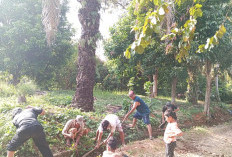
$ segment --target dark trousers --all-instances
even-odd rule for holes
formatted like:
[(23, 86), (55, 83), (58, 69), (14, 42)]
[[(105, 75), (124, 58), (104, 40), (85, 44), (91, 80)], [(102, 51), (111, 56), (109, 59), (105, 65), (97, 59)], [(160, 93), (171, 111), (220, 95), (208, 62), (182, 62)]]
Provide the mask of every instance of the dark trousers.
[(166, 142), (166, 157), (174, 157), (174, 150), (176, 146), (176, 142), (172, 142), (167, 144)]
[(46, 140), (44, 130), (43, 132), (43, 127), (39, 125), (34, 125), (36, 126), (32, 126), (22, 129), (19, 128), (16, 133), (15, 135), (10, 142), (7, 147), (7, 150), (10, 151), (16, 151), (18, 147), (19, 147), (25, 142), (29, 139), (32, 138), (35, 144), (36, 145), (43, 156), (44, 157), (53, 157), (53, 155)]

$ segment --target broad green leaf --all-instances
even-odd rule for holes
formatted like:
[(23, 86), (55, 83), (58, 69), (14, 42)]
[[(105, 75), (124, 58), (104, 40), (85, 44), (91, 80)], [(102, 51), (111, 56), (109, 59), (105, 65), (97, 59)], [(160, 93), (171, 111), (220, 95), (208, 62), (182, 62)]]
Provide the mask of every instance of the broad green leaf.
[(204, 52), (205, 48), (204, 50), (205, 45), (203, 44), (199, 46), (197, 52), (197, 53), (201, 53)]
[(216, 35), (215, 35), (211, 38), (213, 38), (213, 40), (212, 44), (216, 45), (220, 44), (219, 43), (218, 39)]
[(161, 32), (161, 28), (160, 25), (154, 25), (153, 28), (154, 32), (158, 34), (159, 33)]
[(196, 4), (195, 6), (191, 7), (189, 11), (191, 16), (193, 16), (195, 18), (201, 17), (203, 13), (201, 9), (202, 5), (200, 4)]
[(164, 35), (161, 39), (161, 41), (165, 40), (170, 36), (168, 35)]
[(164, 4), (165, 5), (162, 5), (163, 8), (166, 14), (167, 13), (169, 12), (168, 5), (169, 4)]
[(159, 5), (161, 4), (161, 0), (153, 0), (154, 5), (158, 6)]
[(151, 43), (151, 39), (148, 39), (142, 38), (140, 44), (142, 46), (145, 48)]
[(132, 49), (130, 47), (132, 46), (129, 46), (124, 53), (124, 56), (128, 59), (132, 58), (131, 57), (130, 49)]
[(218, 39), (219, 38), (222, 38), (226, 31), (226, 27), (225, 29), (224, 25), (221, 25), (217, 34)]
[(186, 29), (191, 21), (189, 20), (187, 20), (184, 25), (184, 26)]
[(143, 46), (140, 45), (135, 47), (135, 51), (140, 54), (141, 54), (145, 51), (144, 50)]
[(179, 29), (177, 28), (175, 28), (171, 30), (172, 33), (177, 34), (179, 31)]

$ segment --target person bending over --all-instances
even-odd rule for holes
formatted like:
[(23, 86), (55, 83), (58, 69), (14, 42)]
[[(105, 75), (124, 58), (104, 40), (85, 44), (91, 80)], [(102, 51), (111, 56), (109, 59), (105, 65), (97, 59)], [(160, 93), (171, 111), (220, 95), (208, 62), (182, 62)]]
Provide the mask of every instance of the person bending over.
[(13, 109), (12, 113), (13, 123), (16, 127), (17, 128), (16, 133), (12, 139), (9, 143), (7, 147), (7, 157), (13, 157), (15, 153), (15, 151), (29, 139), (32, 138), (35, 144), (36, 145), (43, 156), (44, 157), (53, 157), (53, 155), (46, 140), (45, 133), (44, 133), (42, 125), (39, 123), (37, 119), (38, 115), (44, 115), (45, 111), (41, 108), (36, 108), (29, 106), (26, 109), (22, 110), (22, 108), (17, 108)]
[(152, 141), (152, 128), (150, 123), (150, 119), (149, 117), (150, 111), (148, 107), (143, 100), (139, 97), (135, 95), (133, 91), (130, 91), (129, 94), (130, 100), (131, 98), (134, 102), (132, 108), (125, 116), (122, 122), (126, 121), (130, 114), (131, 114), (136, 110), (137, 110), (133, 117), (133, 124), (132, 122), (131, 127), (134, 127), (136, 124), (138, 118), (140, 120), (143, 119), (143, 121), (147, 126), (148, 131), (149, 135), (149, 137)]
[(121, 141), (123, 146), (124, 145), (125, 145), (124, 137), (124, 133), (122, 128), (121, 123), (117, 115), (111, 114), (110, 114), (106, 116), (102, 121), (99, 126), (97, 131), (95, 140), (97, 140), (97, 143), (96, 148), (99, 148), (103, 133), (103, 131), (110, 130), (110, 133), (106, 139), (105, 141), (104, 139), (104, 143), (108, 143), (107, 142), (111, 136), (113, 136), (114, 133), (116, 129), (117, 129), (120, 135)]

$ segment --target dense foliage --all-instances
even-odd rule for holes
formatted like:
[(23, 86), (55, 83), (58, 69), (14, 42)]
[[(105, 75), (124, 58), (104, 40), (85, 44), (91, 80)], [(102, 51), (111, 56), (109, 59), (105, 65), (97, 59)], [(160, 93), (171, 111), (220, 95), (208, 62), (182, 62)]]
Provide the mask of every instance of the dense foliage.
[[(58, 28), (57, 37), (56, 35), (57, 41), (51, 48), (47, 46), (45, 35), (42, 24), (41, 19), (41, 14), (42, 10), (41, 1), (28, 0), (24, 1), (16, 0), (17, 1), (9, 0), (3, 0), (0, 4), (0, 48), (0, 70), (10, 72), (13, 76), (13, 83), (17, 84), (22, 76), (26, 75), (29, 77), (34, 79), (39, 84), (46, 88), (52, 88), (50, 87), (59, 83), (55, 78), (59, 76), (60, 72), (60, 68), (65, 66), (70, 57), (74, 52), (74, 49), (71, 42), (70, 42), (72, 34), (70, 25), (67, 21), (66, 17), (67, 7), (67, 1), (64, 1), (61, 9), (60, 24)], [(64, 73), (60, 75), (66, 75)]]

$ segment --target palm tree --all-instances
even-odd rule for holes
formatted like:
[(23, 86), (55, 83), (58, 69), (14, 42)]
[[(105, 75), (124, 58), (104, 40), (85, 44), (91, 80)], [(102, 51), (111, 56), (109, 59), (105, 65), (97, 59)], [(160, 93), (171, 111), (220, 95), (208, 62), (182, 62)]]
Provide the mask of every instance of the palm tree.
[(78, 47), (78, 70), (79, 68), (78, 74), (76, 78), (77, 83), (76, 90), (74, 97), (73, 96), (72, 106), (79, 108), (80, 108), (85, 111), (92, 111), (93, 109), (93, 90), (95, 82), (95, 67), (96, 63), (95, 58), (96, 43), (100, 35), (99, 32), (99, 28), (100, 16), (99, 12), (100, 8), (100, 4), (98, 0), (80, 0), (78, 1), (82, 4), (82, 8), (79, 11), (78, 17), (80, 22), (82, 26), (82, 32)]
[[(99, 11), (101, 7), (101, 2), (103, 2), (106, 6), (110, 3), (116, 6), (126, 7), (131, 0), (114, 0), (108, 1), (104, 0), (77, 0), (82, 6), (78, 12), (78, 17), (80, 22), (82, 26), (82, 31), (81, 38), (78, 45), (78, 61), (77, 65), (78, 69), (78, 73), (76, 79), (77, 82), (76, 91), (72, 101), (72, 106), (80, 109), (84, 111), (93, 111), (93, 91), (95, 80), (95, 67), (96, 63), (95, 58), (96, 43), (100, 35), (99, 31), (99, 27), (100, 17)], [(43, 8), (42, 17), (43, 15), (43, 24), (45, 27), (46, 34), (48, 45), (52, 45), (55, 40), (55, 36), (59, 22), (60, 0), (42, 0)]]
[[(89, 111), (93, 110), (93, 94), (95, 71), (95, 57), (96, 43), (98, 39), (99, 35), (99, 28), (100, 16), (99, 12), (100, 8), (100, 4), (99, 0), (77, 0), (83, 7), (79, 9), (78, 16), (79, 20), (82, 26), (82, 31), (81, 38), (78, 45), (78, 61), (77, 65), (79, 70), (76, 78), (77, 84), (76, 91), (72, 101), (72, 106), (80, 109), (84, 111)], [(43, 13), (42, 11), (43, 19), (43, 23), (45, 27), (46, 34), (48, 45), (51, 45), (54, 41), (57, 28), (59, 21), (60, 4), (60, 0), (43, 0)]]

